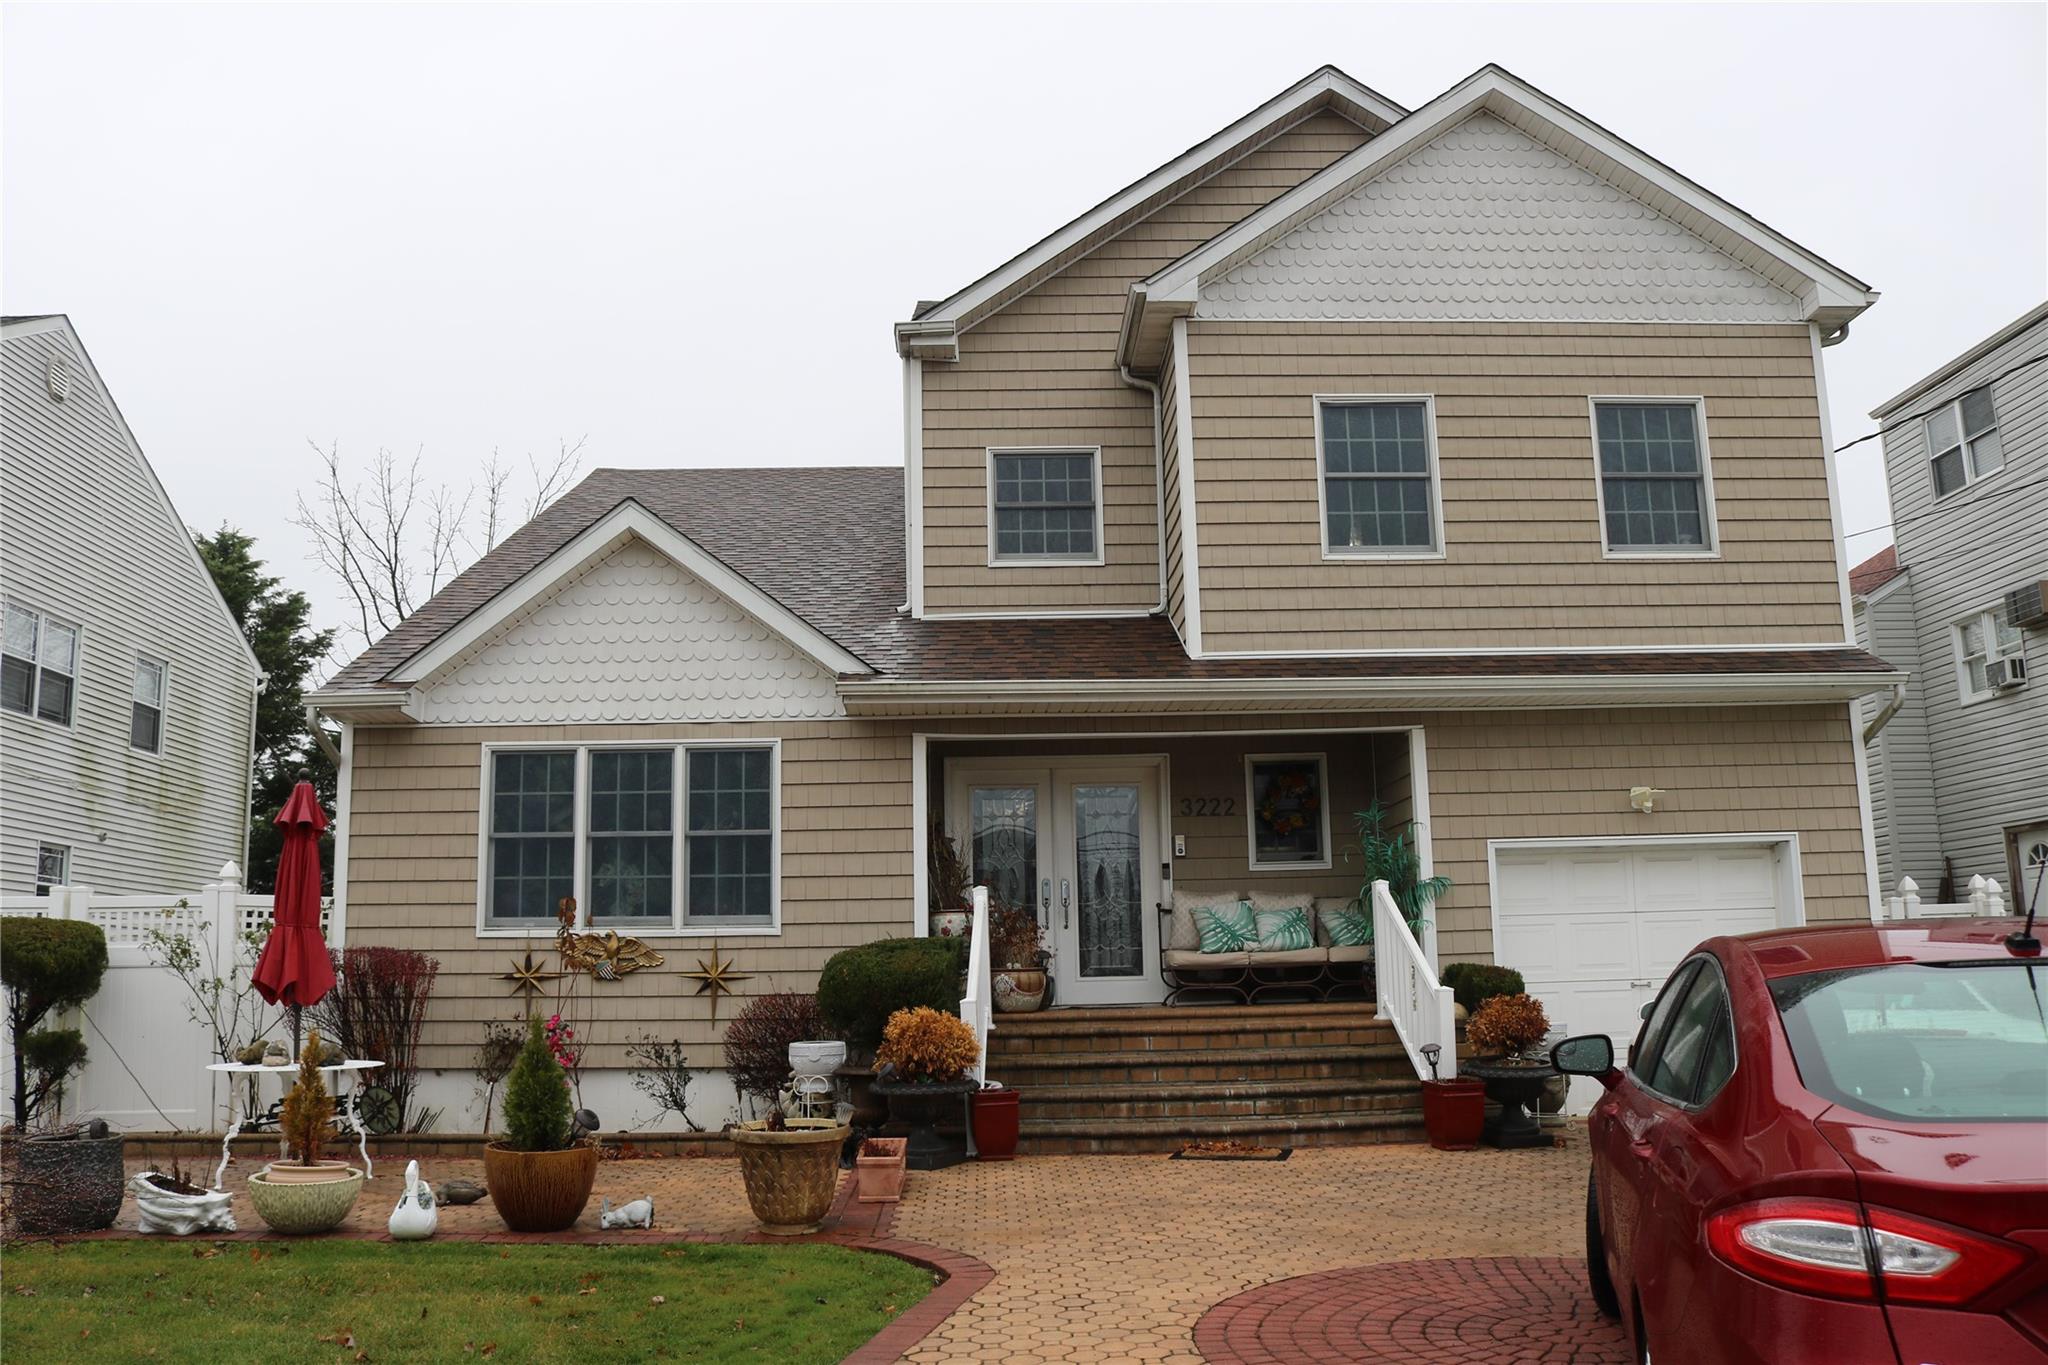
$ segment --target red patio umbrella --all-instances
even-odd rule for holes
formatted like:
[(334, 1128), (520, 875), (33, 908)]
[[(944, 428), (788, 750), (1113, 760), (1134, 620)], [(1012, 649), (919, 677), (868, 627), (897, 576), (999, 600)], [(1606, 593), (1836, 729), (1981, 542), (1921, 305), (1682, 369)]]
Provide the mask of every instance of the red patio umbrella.
[(322, 878), (317, 841), (329, 822), (304, 771), (274, 823), (283, 830), (283, 845), (275, 883), (273, 927), (254, 972), (253, 983), (267, 1003), (283, 1003), (291, 1010), (293, 1042), (297, 1048), (299, 1010), (322, 999), (336, 982), (320, 925)]

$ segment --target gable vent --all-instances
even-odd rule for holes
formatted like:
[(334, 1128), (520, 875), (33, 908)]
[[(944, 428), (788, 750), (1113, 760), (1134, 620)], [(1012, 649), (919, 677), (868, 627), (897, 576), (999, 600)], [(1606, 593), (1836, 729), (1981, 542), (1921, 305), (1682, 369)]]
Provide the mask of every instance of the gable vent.
[(70, 393), (72, 381), (72, 367), (68, 356), (59, 353), (52, 355), (46, 363), (45, 372), (46, 388), (52, 402), (63, 402)]

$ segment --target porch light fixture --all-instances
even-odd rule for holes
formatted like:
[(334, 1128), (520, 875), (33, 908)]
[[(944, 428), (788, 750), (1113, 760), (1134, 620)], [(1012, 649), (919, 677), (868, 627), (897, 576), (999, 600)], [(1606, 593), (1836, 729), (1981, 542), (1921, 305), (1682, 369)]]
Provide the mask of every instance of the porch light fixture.
[(1647, 815), (1653, 813), (1657, 799), (1666, 794), (1664, 790), (1646, 786), (1633, 786), (1629, 792), (1630, 805), (1636, 811)]

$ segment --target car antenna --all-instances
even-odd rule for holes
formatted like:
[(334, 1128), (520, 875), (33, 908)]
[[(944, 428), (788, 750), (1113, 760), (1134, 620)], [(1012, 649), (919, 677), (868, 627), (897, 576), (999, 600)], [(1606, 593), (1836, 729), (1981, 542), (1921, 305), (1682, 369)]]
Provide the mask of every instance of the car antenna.
[(2044, 880), (2048, 880), (2048, 859), (2044, 859), (2038, 866), (2036, 883), (2029, 901), (2028, 911), (2024, 927), (2008, 935), (2005, 940), (2006, 946), (2016, 955), (2031, 957), (2041, 955), (2042, 943), (2033, 933), (2037, 913), (2041, 902)]

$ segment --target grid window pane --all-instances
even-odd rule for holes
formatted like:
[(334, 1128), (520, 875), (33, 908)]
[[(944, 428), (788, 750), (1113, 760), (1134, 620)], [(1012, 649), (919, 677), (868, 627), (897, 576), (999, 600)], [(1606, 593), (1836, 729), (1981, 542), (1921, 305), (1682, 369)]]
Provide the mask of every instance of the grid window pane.
[(1976, 389), (1963, 395), (1959, 402), (1964, 435), (1973, 437), (1997, 425), (1995, 407), (1990, 387)]
[(1695, 411), (1691, 404), (1627, 404), (1600, 404), (1596, 411), (1595, 430), (1603, 490), (1608, 548), (1689, 548), (1707, 545), (1703, 471)]
[(687, 922), (737, 921), (766, 923), (772, 917), (773, 859), (772, 754), (766, 747), (691, 750), (687, 756)]
[(1326, 543), (1329, 550), (1427, 550), (1435, 548), (1425, 404), (1417, 402), (1382, 403), (1327, 403), (1322, 406), (1322, 455), (1325, 483)]
[(33, 612), (10, 604), (5, 607), (4, 618), (4, 650), (6, 654), (33, 662), (35, 655), (38, 619)]
[(994, 457), (995, 487), (995, 552), (998, 557), (1092, 558), (1096, 553), (1094, 463), (1092, 454), (999, 454)]
[(1926, 427), (1928, 450), (1938, 455), (1959, 444), (1960, 434), (1955, 409), (1945, 407), (1929, 418)]
[(77, 632), (75, 628), (46, 620), (42, 624), (41, 638), (38, 648), (37, 662), (44, 670), (52, 670), (70, 676), (76, 672)]
[(562, 751), (519, 751), (494, 754), (492, 778), (490, 897), (488, 918), (495, 922), (544, 921), (554, 918), (560, 899), (574, 894), (574, 846), (575, 754)]
[(1944, 495), (1963, 486), (1965, 482), (1962, 449), (1955, 448), (1938, 457), (1933, 463), (1933, 480), (1938, 495)]
[(138, 660), (135, 671), (133, 700), (144, 705), (160, 706), (163, 698), (164, 682), (164, 665), (147, 660)]
[(640, 751), (599, 750), (590, 755), (590, 910), (593, 920), (670, 918), (673, 904), (673, 753), (668, 750)]

